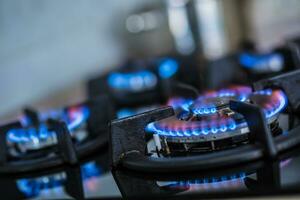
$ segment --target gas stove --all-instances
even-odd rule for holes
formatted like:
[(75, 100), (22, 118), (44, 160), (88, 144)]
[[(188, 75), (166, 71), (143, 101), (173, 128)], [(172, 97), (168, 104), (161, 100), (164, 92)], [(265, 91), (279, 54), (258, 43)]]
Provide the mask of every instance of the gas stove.
[(151, 106), (131, 108), (113, 109), (110, 97), (101, 96), (82, 103), (48, 111), (36, 111), (32, 109), (25, 109), (19, 120), (1, 127), (0, 189), (5, 199), (46, 199), (145, 198), (193, 199), (285, 195), (300, 195), (300, 179), (298, 175), (300, 171), (300, 132), (299, 121), (300, 95), (298, 91), (300, 80), (300, 71), (295, 71), (256, 82), (251, 86), (233, 85), (213, 90), (197, 92), (188, 87), (182, 92), (175, 93), (165, 102), (157, 102)]
[[(259, 192), (261, 187), (268, 189), (270, 184), (272, 191), (276, 188), (280, 188), (280, 175), (277, 171), (287, 166), (292, 159), (284, 155), (300, 144), (299, 126), (295, 126), (293, 117), (299, 113), (299, 95), (294, 92), (299, 83), (300, 70), (257, 82), (252, 87), (237, 86), (219, 90), (206, 92), (194, 99), (176, 98), (169, 101), (169, 106), (126, 118), (112, 121), (110, 134), (112, 165), (113, 172), (123, 196), (130, 197), (142, 195), (148, 196), (155, 195), (166, 195), (183, 193), (187, 191), (206, 192), (206, 188), (222, 186), (226, 187), (230, 185), (240, 186), (246, 184), (246, 188)], [(206, 176), (211, 173), (215, 174), (243, 165), (249, 166), (258, 161), (268, 163), (266, 167), (253, 168), (249, 170), (245, 168), (226, 174)], [(288, 126), (284, 127), (284, 117), (290, 122)], [(141, 185), (138, 192), (134, 193), (136, 185)], [(137, 177), (131, 181), (131, 176)], [(200, 173), (199, 178), (196, 173)], [(274, 189), (271, 184), (275, 184)]]
[(0, 127), (1, 137), (1, 154), (0, 173), (10, 174), (30, 172), (59, 166), (67, 163), (74, 164), (84, 157), (92, 153), (100, 147), (107, 145), (108, 139), (108, 132), (107, 124), (113, 117), (111, 109), (109, 105), (107, 97), (103, 96), (86, 102), (59, 109), (38, 113), (32, 109), (24, 108), (24, 114), (19, 117), (19, 120)]

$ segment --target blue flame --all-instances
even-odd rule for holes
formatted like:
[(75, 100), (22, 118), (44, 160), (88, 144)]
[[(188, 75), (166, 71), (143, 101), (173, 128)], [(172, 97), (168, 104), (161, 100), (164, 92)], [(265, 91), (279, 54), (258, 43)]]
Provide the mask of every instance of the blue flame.
[(118, 119), (128, 117), (133, 115), (136, 114), (132, 109), (125, 108), (123, 109), (119, 109), (121, 110), (117, 111), (117, 117)]
[(54, 188), (61, 186), (66, 181), (62, 179), (58, 179), (54, 177), (50, 177), (46, 180), (47, 179), (41, 180), (43, 179), (38, 180), (32, 179), (21, 179), (17, 181), (17, 186), (20, 191), (27, 197), (34, 197), (38, 195), (39, 195), (40, 191)]
[(156, 86), (157, 82), (157, 78), (155, 74), (151, 72), (146, 70), (145, 70), (140, 71), (127, 73), (112, 73), (109, 75), (107, 80), (110, 87), (117, 90), (122, 90), (134, 92), (140, 91), (153, 88)]
[[(201, 121), (190, 122), (178, 121), (182, 124), (178, 125), (170, 124), (165, 124), (158, 122), (153, 122), (148, 124), (145, 129), (148, 132), (150, 132), (165, 136), (176, 137), (186, 137), (203, 135), (212, 134), (225, 133), (223, 132), (233, 131), (239, 128), (247, 127), (247, 122), (242, 122), (236, 123), (234, 119), (230, 118), (226, 119), (222, 119), (218, 120), (204, 121), (206, 125), (201, 125)], [(264, 112), (267, 119), (271, 118), (281, 112), (287, 104), (287, 99), (283, 92), (279, 90), (272, 91), (271, 89), (265, 89), (267, 90), (256, 91), (252, 94), (256, 94), (270, 96), (270, 102), (271, 107), (263, 107)], [(189, 110), (194, 114), (205, 114), (216, 113), (216, 107), (209, 105), (201, 104), (196, 108), (187, 108), (187, 112)], [(240, 101), (246, 101), (250, 94), (240, 95), (239, 98)], [(217, 95), (222, 95), (229, 96), (233, 95), (229, 92), (217, 93)], [(179, 101), (173, 101), (173, 103), (180, 103), (184, 104), (185, 102), (184, 100)], [(273, 97), (277, 101), (273, 103)], [(180, 105), (175, 104), (175, 105), (180, 107)]]
[(231, 120), (230, 123), (226, 124), (223, 124), (219, 126), (214, 126), (202, 128), (193, 128), (193, 130), (191, 129), (183, 129), (185, 128), (174, 130), (166, 130), (166, 129), (159, 126), (154, 122), (150, 123), (146, 126), (146, 131), (150, 132), (154, 132), (157, 134), (165, 136), (178, 137), (186, 137), (203, 135), (214, 134), (222, 133), (228, 131), (232, 131), (236, 129), (237, 129), (237, 127), (245, 126), (246, 123), (242, 123), (238, 125), (237, 125), (235, 121)]
[(279, 105), (280, 106), (274, 107), (270, 110), (265, 110), (265, 112), (266, 118), (270, 118), (274, 116), (283, 110), (286, 106), (288, 101), (286, 96), (282, 93), (281, 95), (278, 95)]
[[(15, 143), (19, 143), (33, 141), (31, 142), (37, 143), (41, 140), (45, 140), (49, 138), (56, 136), (54, 131), (50, 131), (48, 127), (45, 123), (41, 122), (39, 126), (40, 127), (30, 127), (24, 128), (10, 129), (7, 133), (7, 140), (10, 142)], [(63, 121), (67, 123), (67, 126), (70, 132), (74, 131), (75, 130), (80, 127), (83, 123), (85, 123), (88, 118), (90, 113), (88, 108), (84, 106), (80, 107), (76, 107), (73, 111), (71, 107), (67, 113), (63, 113), (63, 115), (58, 117)], [(68, 114), (73, 115), (73, 116), (71, 120), (69, 116), (68, 118)], [(43, 117), (47, 116), (48, 115), (44, 114)]]
[(266, 90), (262, 90), (254, 91), (253, 94), (267, 95), (268, 96), (272, 95), (272, 89), (264, 89)]
[(284, 61), (283, 60), (283, 56), (277, 53), (273, 53), (262, 55), (258, 55), (246, 53), (242, 53), (239, 57), (239, 61), (242, 66), (246, 68), (251, 69), (262, 68), (271, 65), (276, 62), (280, 66), (278, 66), (279, 68), (282, 67)]
[(190, 180), (186, 180), (173, 182), (168, 186), (174, 188), (179, 188), (183, 187), (185, 188), (191, 186), (189, 185), (194, 185), (196, 186), (213, 184), (214, 187), (223, 186), (225, 185), (222, 185), (228, 181), (241, 180), (242, 180), (246, 178), (247, 177), (246, 173), (243, 172), (235, 174), (231, 175), (227, 175), (218, 177), (211, 177), (199, 179)]
[(204, 95), (199, 96), (193, 103), (189, 108), (189, 109), (193, 114), (198, 115), (206, 115), (213, 114), (217, 112), (217, 108), (215, 104), (206, 101), (211, 98), (215, 98), (232, 97), (236, 98), (238, 100), (242, 101), (246, 101), (248, 97), (251, 93), (251, 88), (243, 86), (236, 86), (227, 89), (223, 89), (213, 92), (204, 93)]
[(97, 177), (101, 175), (102, 173), (102, 169), (93, 161), (94, 162), (89, 162), (85, 164), (81, 167), (81, 172), (83, 180), (89, 179), (89, 178), (93, 177)]
[(217, 110), (216, 106), (212, 104), (208, 105), (202, 104), (200, 107), (194, 108), (191, 109), (192, 113), (200, 115), (205, 114), (213, 114), (217, 112)]
[(45, 124), (41, 124), (38, 128), (34, 128), (20, 129), (12, 129), (7, 132), (7, 140), (10, 142), (15, 143), (19, 143), (31, 141), (35, 141), (37, 142), (40, 140), (45, 139), (49, 137), (54, 137), (52, 136), (56, 134), (52, 131), (49, 131), (47, 126)]
[[(72, 111), (72, 107), (69, 112), (69, 114), (71, 114), (75, 115), (74, 119), (73, 120), (69, 120), (67, 119), (64, 121), (67, 121), (67, 126), (70, 131), (72, 131), (76, 129), (82, 125), (82, 124), (86, 122), (89, 117), (90, 113), (89, 109), (87, 107), (83, 106), (84, 107), (80, 107), (78, 111)], [(70, 113), (73, 112), (75, 113)]]
[(193, 101), (192, 99), (180, 98), (171, 98), (167, 104), (168, 105), (173, 107), (173, 109), (176, 109), (180, 108), (186, 111), (190, 111), (189, 110), (190, 105), (194, 102)]
[[(45, 176), (36, 178), (28, 179), (18, 179), (16, 183), (18, 188), (27, 198), (32, 197), (36, 197), (43, 190), (52, 189), (57, 188), (63, 185), (66, 181), (65, 176), (61, 176), (55, 175), (54, 176), (48, 175), (50, 176)], [(95, 177), (99, 177), (102, 173), (102, 169), (98, 166), (97, 166), (95, 162), (91, 162), (84, 164), (81, 168), (81, 172), (82, 178), (84, 182), (89, 180), (90, 178)]]
[(164, 79), (167, 79), (175, 75), (178, 70), (179, 67), (177, 61), (173, 59), (169, 58), (166, 59), (163, 59), (160, 64), (158, 68), (158, 72), (160, 77)]

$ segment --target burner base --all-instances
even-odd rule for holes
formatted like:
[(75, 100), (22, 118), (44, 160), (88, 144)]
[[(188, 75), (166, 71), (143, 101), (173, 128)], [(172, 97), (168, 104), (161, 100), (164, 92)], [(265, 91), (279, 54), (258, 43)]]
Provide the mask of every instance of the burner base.
[[(191, 155), (223, 150), (237, 147), (241, 145), (248, 144), (249, 142), (249, 132), (243, 134), (236, 134), (231, 137), (227, 137), (216, 140), (205, 141), (195, 142), (171, 141), (167, 138), (162, 136), (158, 136), (160, 141), (154, 139), (156, 147), (160, 150), (155, 152), (159, 153), (158, 154), (166, 157), (187, 156)], [(276, 120), (270, 124), (269, 127), (273, 136), (275, 137), (283, 133), (281, 128), (280, 128), (278, 120)]]

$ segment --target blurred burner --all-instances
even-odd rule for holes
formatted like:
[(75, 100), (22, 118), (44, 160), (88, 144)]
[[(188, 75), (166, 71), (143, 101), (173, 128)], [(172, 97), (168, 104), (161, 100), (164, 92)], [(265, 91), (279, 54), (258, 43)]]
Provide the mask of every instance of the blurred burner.
[(7, 131), (7, 139), (10, 146), (15, 147), (15, 149), (11, 148), (12, 154), (16, 155), (17, 154), (24, 153), (27, 151), (40, 149), (49, 147), (49, 146), (57, 144), (57, 140), (56, 133), (52, 130), (47, 122), (48, 119), (57, 119), (65, 122), (67, 127), (70, 132), (71, 136), (76, 142), (80, 142), (87, 138), (88, 133), (83, 131), (78, 130), (83, 127), (84, 129), (90, 114), (89, 108), (85, 105), (78, 105), (74, 106), (71, 106), (61, 110), (51, 111), (42, 113), (37, 119), (41, 122), (37, 124), (32, 124), (29, 116), (23, 116), (21, 121), (22, 121), (23, 128), (13, 128)]
[[(169, 106), (160, 108), (133, 116), (112, 121), (110, 127), (110, 142), (113, 169), (125, 168), (131, 170), (143, 172), (165, 173), (192, 172), (198, 170), (221, 169), (230, 166), (243, 164), (266, 158), (272, 159), (300, 144), (299, 126), (291, 126), (283, 135), (278, 119), (283, 111), (290, 117), (299, 112), (299, 86), (300, 72), (299, 70), (253, 83), (255, 90), (245, 87), (231, 87), (227, 89), (207, 92), (192, 99), (178, 98), (169, 100)], [(210, 108), (208, 113), (203, 108)], [(289, 109), (284, 109), (287, 104)]]
[(159, 151), (165, 155), (177, 155), (183, 153), (194, 153), (217, 150), (233, 147), (242, 144), (248, 143), (248, 137), (249, 129), (247, 123), (242, 115), (230, 109), (229, 102), (233, 100), (251, 103), (259, 106), (263, 109), (268, 125), (271, 129), (273, 134), (277, 135), (281, 132), (277, 120), (278, 113), (283, 110), (287, 102), (284, 93), (279, 90), (273, 90), (269, 89), (253, 92), (251, 92), (251, 88), (245, 87), (231, 87), (231, 88), (207, 92), (200, 96), (192, 102), (188, 100), (181, 99), (181, 106), (178, 106), (178, 102), (174, 101), (168, 101), (172, 107), (175, 102), (176, 113), (175, 116), (159, 121), (148, 124), (146, 131), (153, 133), (155, 144)]
[(96, 97), (99, 95), (104, 93), (109, 95), (114, 106), (118, 109), (134, 107), (164, 103), (174, 91), (173, 86), (177, 83), (183, 83), (190, 84), (197, 87), (199, 86), (200, 80), (198, 70), (195, 64), (191, 65), (191, 59), (174, 56), (168, 56), (166, 57), (154, 58), (139, 60), (133, 60), (126, 63), (121, 67), (120, 67), (115, 70), (90, 80), (88, 84), (88, 95), (91, 97)]
[(155, 87), (157, 83), (157, 78), (155, 74), (150, 71), (146, 70), (141, 70), (143, 71), (139, 71), (123, 73), (119, 72), (120, 73), (112, 73), (108, 75), (107, 81), (111, 89), (121, 92), (132, 92), (147, 91), (147, 90), (155, 88)]
[(249, 49), (249, 45), (244, 47), (242, 51), (237, 55), (237, 59), (240, 67), (245, 71), (249, 80), (253, 81), (272, 76), (279, 74), (279, 73), (291, 71), (299, 68), (297, 60), (298, 60), (295, 55), (295, 45), (294, 41), (286, 41), (284, 45), (279, 46), (268, 52), (261, 52), (254, 48), (254, 43)]
[(12, 173), (32, 171), (57, 166), (66, 163), (73, 164), (77, 163), (79, 159), (82, 159), (101, 147), (105, 146), (108, 143), (107, 124), (114, 116), (110, 105), (106, 96), (102, 96), (81, 104), (69, 106), (63, 109), (58, 109), (40, 113), (36, 112), (31, 109), (26, 109), (20, 121), (0, 127), (1, 136), (2, 142), (0, 146), (3, 160), (0, 164), (0, 173)]
[(284, 64), (284, 59), (282, 55), (278, 53), (257, 54), (254, 54), (243, 52), (245, 53), (240, 54), (239, 59), (240, 64), (245, 68), (255, 73), (266, 73), (277, 72), (283, 70)]

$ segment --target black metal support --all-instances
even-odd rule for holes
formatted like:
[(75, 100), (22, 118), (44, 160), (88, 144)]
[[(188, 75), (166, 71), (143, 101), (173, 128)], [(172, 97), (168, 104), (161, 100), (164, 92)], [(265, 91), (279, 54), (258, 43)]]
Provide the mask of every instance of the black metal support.
[(172, 94), (168, 96), (181, 96), (187, 98), (191, 98), (196, 99), (200, 94), (197, 88), (196, 88), (192, 86), (181, 82), (175, 81), (172, 82), (172, 88), (171, 90)]
[(82, 176), (80, 166), (73, 168), (68, 168), (66, 171), (66, 177), (67, 175), (65, 186), (67, 193), (76, 199), (79, 200), (84, 199), (84, 193)]
[(269, 158), (275, 158), (277, 154), (277, 150), (274, 141), (269, 127), (268, 126), (264, 113), (262, 109), (255, 105), (242, 102), (238, 101), (231, 101), (230, 104), (230, 109), (231, 109), (243, 115), (248, 125), (250, 132), (249, 136), (250, 142), (255, 143), (261, 144), (263, 146), (265, 155)]
[[(188, 187), (177, 187), (172, 190), (167, 190), (165, 186), (160, 186), (156, 183), (160, 181), (169, 182), (178, 182), (202, 180), (214, 177), (222, 177), (226, 176), (230, 177), (232, 175), (239, 174), (242, 170), (247, 176), (244, 180), (246, 186), (249, 190), (249, 192), (263, 192), (276, 190), (280, 189), (281, 185), (280, 180), (280, 172), (279, 163), (280, 163), (277, 159), (276, 161), (260, 162), (254, 162), (245, 166), (235, 166), (231, 168), (225, 168), (221, 170), (205, 171), (196, 171), (192, 173), (184, 172), (180, 173), (162, 174), (157, 173), (151, 174), (140, 173), (135, 171), (131, 171), (124, 169), (117, 170), (113, 170), (112, 173), (123, 197), (124, 198), (137, 198), (143, 196), (151, 198), (160, 197), (167, 195), (176, 195), (176, 193), (182, 192), (188, 189)], [(255, 179), (251, 178), (256, 172), (257, 178)]]
[(231, 102), (231, 109), (243, 114), (248, 124), (250, 131), (250, 137), (251, 143), (235, 148), (203, 154), (184, 157), (151, 157), (146, 154), (145, 128), (148, 123), (162, 119), (171, 116), (174, 111), (170, 108), (161, 108), (135, 116), (113, 121), (110, 128), (111, 134), (111, 144), (112, 165), (114, 169), (123, 168), (141, 172), (154, 173), (192, 172), (193, 171), (205, 170), (213, 168), (223, 168), (229, 166), (246, 163), (264, 158), (274, 159), (278, 154), (283, 152), (300, 144), (300, 136), (299, 134), (300, 126), (290, 130), (288, 135), (279, 135), (273, 139), (262, 111), (257, 106), (238, 102)]
[[(236, 104), (234, 108), (242, 113), (246, 113), (246, 120), (250, 121), (254, 119), (253, 123), (249, 124), (250, 129), (253, 133), (257, 132), (262, 135), (254, 135), (253, 137), (256, 143), (245, 145), (242, 147), (226, 150), (219, 152), (214, 152), (201, 155), (185, 157), (163, 158), (156, 158), (147, 156), (145, 150), (146, 146), (145, 135), (145, 128), (148, 123), (162, 119), (173, 115), (173, 109), (169, 107), (165, 108), (161, 108), (135, 116), (113, 121), (111, 124), (111, 143), (112, 165), (114, 168), (121, 167), (139, 171), (150, 172), (161, 172), (168, 173), (185, 171), (185, 172), (226, 166), (238, 163), (243, 163), (259, 159), (265, 156), (272, 158), (276, 156), (277, 152), (266, 123), (265, 123), (262, 111), (255, 106), (248, 107), (248, 104)], [(264, 133), (261, 133), (261, 128)]]
[(287, 46), (291, 52), (292, 53), (291, 57), (292, 57), (294, 67), (296, 68), (300, 68), (300, 38), (296, 39), (287, 41)]
[(287, 96), (289, 101), (289, 103), (293, 111), (299, 114), (300, 112), (300, 90), (299, 92), (300, 84), (300, 70), (296, 70), (289, 73), (287, 73), (271, 78), (262, 80), (254, 83), (253, 86), (255, 90), (259, 90), (267, 88), (279, 88), (283, 90)]
[(265, 162), (263, 167), (258, 169), (256, 174), (257, 176), (256, 180), (249, 177), (245, 178), (245, 184), (250, 190), (255, 191), (262, 191), (269, 190), (271, 191), (276, 189), (276, 190), (281, 188), (280, 169), (280, 161), (276, 160), (278, 161), (270, 162)]
[(117, 166), (122, 158), (126, 153), (133, 152), (139, 152), (145, 155), (145, 144), (146, 146), (145, 137), (145, 126), (151, 122), (159, 120), (174, 115), (174, 110), (170, 107), (161, 108), (130, 117), (112, 121), (110, 125), (111, 132), (110, 136), (112, 160), (112, 166), (115, 167)]
[(77, 164), (78, 162), (78, 160), (76, 150), (73, 144), (71, 136), (68, 129), (67, 128), (66, 124), (64, 122), (60, 122), (55, 120), (49, 120), (50, 127), (56, 132), (57, 138), (57, 144), (58, 150), (62, 157), (64, 162), (70, 164)]
[(26, 117), (30, 119), (30, 123), (31, 122), (33, 126), (38, 126), (40, 122), (39, 119), (38, 113), (33, 109), (28, 107), (26, 107), (23, 111)]
[[(112, 105), (108, 96), (106, 95), (101, 95), (85, 103), (88, 106), (89, 110), (89, 117), (87, 121), (89, 134), (97, 136), (100, 134), (98, 133), (107, 132), (108, 130), (108, 126), (109, 122), (113, 119), (115, 119), (115, 114), (114, 109)], [(105, 138), (108, 142), (108, 135), (106, 135), (107, 138)]]
[(13, 128), (21, 128), (21, 124), (18, 122), (14, 122), (10, 123), (1, 127), (0, 128), (0, 165), (5, 165), (7, 161), (7, 131)]
[[(90, 140), (86, 141), (82, 143), (75, 144), (67, 127), (65, 123), (52, 119), (47, 120), (47, 125), (50, 130), (55, 132), (57, 136), (57, 144), (45, 151), (45, 156), (43, 156), (42, 149), (40, 154), (36, 154), (29, 152), (27, 153), (32, 155), (31, 159), (21, 158), (13, 158), (8, 161), (7, 156), (9, 156), (7, 151), (8, 149), (6, 141), (7, 134), (6, 133), (9, 129), (14, 128), (27, 128), (22, 126), (19, 122), (13, 123), (0, 127), (0, 173), (23, 173), (25, 172), (42, 170), (47, 168), (56, 167), (62, 165), (66, 163), (72, 165), (77, 164), (79, 160), (94, 152), (97, 148), (104, 147), (108, 142), (108, 127), (107, 123), (101, 121), (102, 119), (97, 118), (97, 116), (92, 114), (96, 118), (94, 122), (95, 126), (100, 127), (106, 127), (104, 131), (97, 128), (93, 129), (94, 133)], [(99, 105), (98, 100), (91, 105), (95, 108)], [(46, 154), (53, 150), (53, 152), (48, 155)], [(106, 104), (100, 104), (105, 108)], [(110, 119), (104, 118), (108, 121)], [(98, 115), (100, 114), (98, 109)], [(30, 111), (26, 112), (29, 113)]]
[(183, 190), (178, 190), (180, 189), (173, 191), (163, 190), (159, 185), (158, 187), (157, 180), (154, 180), (156, 179), (151, 180), (134, 176), (134, 174), (127, 173), (123, 171), (117, 170), (113, 170), (112, 173), (116, 182), (121, 193), (123, 198), (127, 199), (132, 198), (136, 198), (144, 196), (151, 197), (161, 197), (159, 198), (169, 195), (174, 195), (177, 193), (185, 191)]

